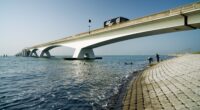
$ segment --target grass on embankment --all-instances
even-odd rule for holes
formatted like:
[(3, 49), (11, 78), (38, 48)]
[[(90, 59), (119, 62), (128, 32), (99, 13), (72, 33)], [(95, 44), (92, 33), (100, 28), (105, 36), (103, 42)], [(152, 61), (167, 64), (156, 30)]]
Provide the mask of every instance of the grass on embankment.
[(196, 52), (191, 53), (193, 54), (200, 54), (200, 51)]

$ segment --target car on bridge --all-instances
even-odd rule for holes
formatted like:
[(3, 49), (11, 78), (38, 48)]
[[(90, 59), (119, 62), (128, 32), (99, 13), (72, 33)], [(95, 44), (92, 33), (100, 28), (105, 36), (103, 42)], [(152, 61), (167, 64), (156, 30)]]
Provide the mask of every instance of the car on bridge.
[(111, 26), (122, 23), (123, 22), (129, 21), (129, 19), (127, 18), (122, 17), (118, 17), (116, 18), (115, 18), (108, 20), (104, 22), (104, 27), (108, 27)]

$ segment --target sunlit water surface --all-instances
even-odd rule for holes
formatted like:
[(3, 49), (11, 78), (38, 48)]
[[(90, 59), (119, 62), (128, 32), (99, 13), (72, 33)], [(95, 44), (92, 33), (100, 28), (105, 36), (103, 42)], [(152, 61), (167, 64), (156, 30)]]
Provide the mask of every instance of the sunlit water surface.
[[(109, 98), (114, 95), (118, 93), (118, 90), (124, 79), (128, 77), (133, 71), (141, 70), (146, 66), (148, 62), (146, 60), (148, 56), (103, 56), (103, 60), (85, 61), (68, 61), (60, 59), (55, 58), (51, 59), (40, 58), (14, 57), (5, 57), (7, 58), (0, 57), (0, 110), (4, 109), (7, 110), (18, 110), (16, 109), (25, 110), (58, 110), (56, 109), (64, 110), (82, 110), (105, 109), (107, 105)], [(163, 58), (167, 58), (167, 56), (163, 56)]]

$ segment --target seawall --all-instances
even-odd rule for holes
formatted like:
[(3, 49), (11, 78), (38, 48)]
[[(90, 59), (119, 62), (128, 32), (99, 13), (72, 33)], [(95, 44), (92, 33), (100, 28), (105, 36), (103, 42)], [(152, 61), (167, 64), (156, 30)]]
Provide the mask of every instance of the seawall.
[(162, 109), (169, 110), (175, 110), (192, 109), (196, 110), (200, 109), (200, 55), (196, 54), (189, 54), (191, 55), (186, 55), (167, 60), (159, 63), (145, 70), (140, 74), (139, 73), (136, 79), (131, 81), (127, 89), (126, 95), (124, 96), (123, 101), (123, 110), (141, 110), (145, 109), (152, 110), (158, 110)]

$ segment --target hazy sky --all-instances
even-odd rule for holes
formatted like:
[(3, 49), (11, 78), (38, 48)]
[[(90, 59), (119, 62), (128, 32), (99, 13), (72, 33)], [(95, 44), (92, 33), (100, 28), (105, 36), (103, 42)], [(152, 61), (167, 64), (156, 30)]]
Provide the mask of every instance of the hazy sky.
[[(194, 2), (199, 0), (0, 0), (0, 55), (5, 54), (14, 55), (22, 49), (28, 47), (38, 44), (65, 37), (83, 32), (88, 31), (88, 18), (92, 19), (92, 29), (103, 27), (103, 22), (109, 19), (120, 16), (126, 17), (132, 19), (148, 15), (173, 8), (190, 3)], [(194, 31), (189, 31), (172, 33), (146, 37), (129, 40), (104, 46), (94, 49), (96, 55), (117, 55), (152, 54), (158, 53), (165, 54), (182, 51), (195, 51), (200, 50), (200, 30), (192, 30)], [(52, 54), (59, 54), (72, 55), (74, 49), (60, 47), (52, 50), (51, 51)]]

